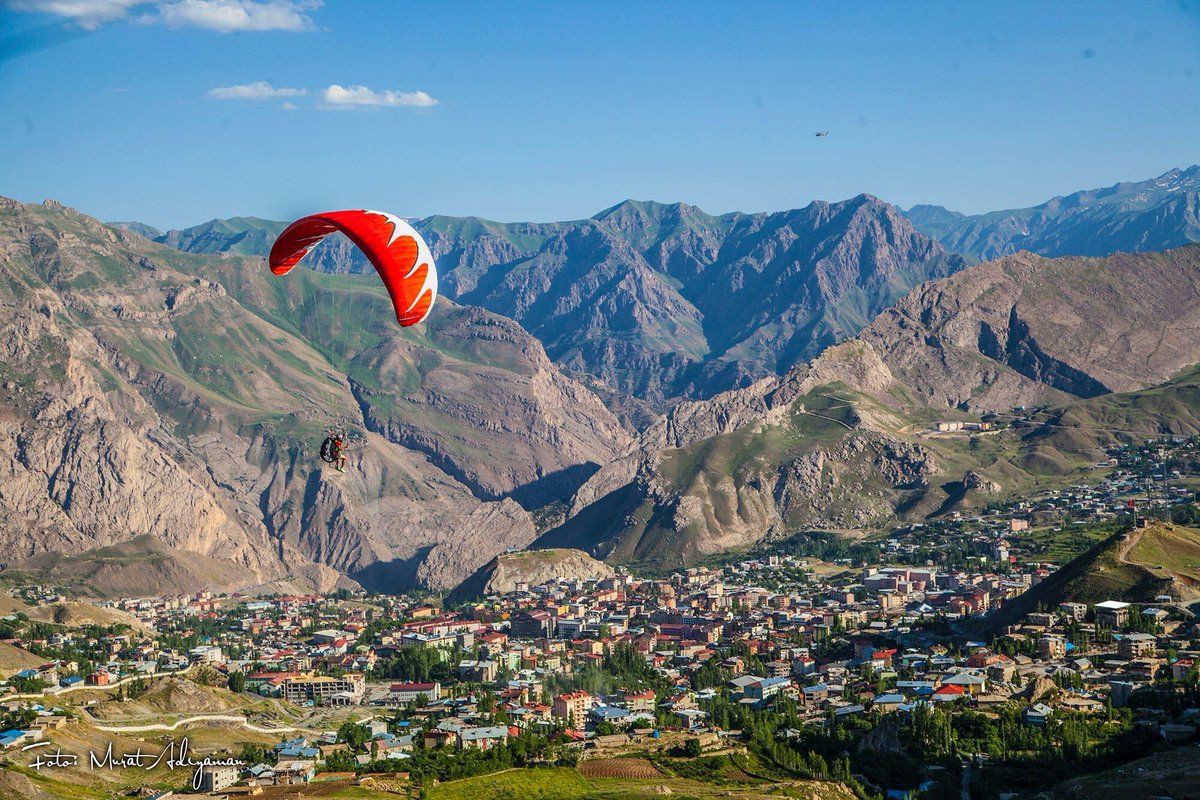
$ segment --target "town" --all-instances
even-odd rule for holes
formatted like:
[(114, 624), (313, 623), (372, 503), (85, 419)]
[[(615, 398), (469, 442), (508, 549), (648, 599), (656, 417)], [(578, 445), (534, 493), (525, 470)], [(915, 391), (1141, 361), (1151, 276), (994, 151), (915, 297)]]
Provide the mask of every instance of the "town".
[(1000, 797), (1194, 742), (1200, 721), (1200, 627), (1184, 596), (1166, 591), (1139, 602), (1098, 594), (1088, 599), (1032, 602), (1073, 556), (1108, 542), (1128, 542), (1143, 529), (1196, 522), (1197, 440), (1173, 439), (1114, 449), (1095, 482), (989, 505), (980, 512), (850, 540), (812, 531), (751, 553), (647, 578), (627, 568), (601, 578), (565, 578), (472, 598), (450, 607), (439, 598), (340, 592), (325, 596), (191, 596), (129, 598), (95, 604), (136, 624), (67, 625), (69, 599), (52, 587), (22, 586), (13, 597), (30, 608), (64, 609), (41, 621), (22, 611), (0, 618), (0, 641), (42, 662), (15, 672), (7, 682), (0, 746), (10, 761), (31, 743), (53, 740), (72, 726), (101, 724), (90, 708), (97, 691), (136, 701), (159, 679), (190, 680), (294, 707), (303, 727), (243, 709), (244, 722), (277, 740), (228, 753), (236, 763), (202, 766), (195, 789), (222, 797), (340, 782), (391, 787), (417, 796), (444, 782), (516, 768), (577, 767), (688, 771), (727, 762), (743, 772), (843, 783), (861, 797)]

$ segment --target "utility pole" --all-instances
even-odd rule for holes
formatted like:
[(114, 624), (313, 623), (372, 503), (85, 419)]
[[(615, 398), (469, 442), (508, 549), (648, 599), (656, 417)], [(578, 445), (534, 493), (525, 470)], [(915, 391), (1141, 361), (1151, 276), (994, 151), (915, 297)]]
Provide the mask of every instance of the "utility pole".
[(1162, 467), (1164, 510), (1164, 522), (1171, 522), (1171, 511), (1170, 480), (1168, 458), (1164, 446), (1160, 444), (1159, 451), (1159, 456)]
[(1149, 455), (1148, 448), (1144, 447), (1141, 460), (1142, 472), (1142, 477), (1146, 494), (1146, 511), (1145, 518), (1148, 520), (1152, 510), (1152, 480), (1151, 471), (1149, 467)]

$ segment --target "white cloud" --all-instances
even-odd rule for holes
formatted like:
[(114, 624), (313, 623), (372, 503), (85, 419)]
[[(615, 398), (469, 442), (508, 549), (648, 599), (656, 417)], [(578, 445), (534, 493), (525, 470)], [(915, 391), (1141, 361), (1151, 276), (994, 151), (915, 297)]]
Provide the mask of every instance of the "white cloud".
[(306, 94), (306, 90), (301, 88), (275, 87), (265, 81), (259, 81), (254, 83), (212, 88), (207, 93), (208, 97), (215, 99), (267, 100), (275, 98), (300, 96)]
[(173, 27), (197, 27), (225, 33), (240, 31), (299, 31), (310, 30), (314, 27), (311, 19), (305, 12), (319, 7), (323, 4), (317, 0), (176, 0), (160, 4), (155, 19)]
[(322, 7), (322, 0), (8, 0), (8, 6), (15, 10), (46, 13), (67, 18), (85, 28), (95, 28), (105, 23), (125, 18), (135, 9), (141, 10), (136, 20), (148, 24), (165, 24), (172, 27), (194, 27), (225, 33), (240, 31), (306, 31), (315, 27), (307, 12)]
[(126, 16), (131, 8), (145, 4), (146, 0), (11, 0), (8, 6), (17, 11), (46, 13), (68, 18), (85, 28), (92, 29), (104, 23)]
[(322, 92), (323, 107), (329, 109), (344, 109), (405, 106), (410, 107), (430, 107), (436, 105), (440, 102), (423, 91), (402, 92), (390, 90), (376, 91), (361, 85), (345, 87), (333, 83)]

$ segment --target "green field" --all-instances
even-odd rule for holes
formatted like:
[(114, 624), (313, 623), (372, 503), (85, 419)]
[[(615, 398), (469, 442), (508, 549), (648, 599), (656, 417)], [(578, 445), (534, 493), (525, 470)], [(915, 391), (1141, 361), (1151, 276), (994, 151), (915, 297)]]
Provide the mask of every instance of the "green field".
[(1080, 555), (1099, 542), (1115, 533), (1120, 527), (1118, 523), (1107, 523), (1098, 525), (1059, 525), (1057, 530), (1051, 527), (1032, 529), (1018, 533), (1015, 537), (1032, 550), (1027, 560), (1041, 562), (1050, 562), (1061, 565), (1066, 563)]
[(1156, 528), (1153, 535), (1146, 535), (1128, 552), (1128, 559), (1147, 568), (1156, 573), (1164, 571), (1194, 581), (1200, 582), (1200, 530), (1182, 526), (1173, 525)]
[(761, 798), (794, 798), (798, 800), (852, 800), (853, 794), (841, 784), (806, 781), (779, 783), (761, 781), (749, 787), (722, 783), (707, 783), (670, 776), (648, 779), (616, 778), (585, 778), (577, 770), (569, 768), (542, 768), (538, 769), (518, 769), (446, 783), (432, 788), (428, 794), (429, 800), (625, 800), (663, 796), (678, 798), (700, 798), (727, 797), (754, 800)]

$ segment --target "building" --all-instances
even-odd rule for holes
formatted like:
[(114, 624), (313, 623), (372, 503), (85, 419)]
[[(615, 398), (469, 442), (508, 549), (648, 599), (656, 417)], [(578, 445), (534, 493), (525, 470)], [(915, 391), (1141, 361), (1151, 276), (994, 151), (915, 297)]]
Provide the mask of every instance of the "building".
[(458, 666), (458, 676), (460, 680), (481, 683), (490, 683), (496, 680), (498, 673), (498, 665), (495, 661), (489, 660), (471, 661), (461, 661)]
[(626, 706), (631, 712), (645, 712), (654, 713), (656, 698), (653, 690), (645, 690), (645, 691), (634, 693), (627, 693), (624, 698)]
[(490, 726), (488, 727), (472, 727), (464, 728), (458, 731), (458, 744), (461, 749), (476, 749), (486, 751), (495, 746), (504, 744), (508, 737), (508, 728), (504, 726)]
[(1047, 634), (1042, 636), (1039, 642), (1039, 653), (1051, 659), (1059, 659), (1065, 657), (1066, 653), (1066, 641), (1063, 636), (1055, 634)]
[(819, 683), (812, 686), (804, 687), (800, 696), (803, 705), (806, 706), (818, 705), (826, 701), (829, 696), (829, 687), (823, 683)]
[(274, 767), (276, 785), (297, 785), (310, 783), (315, 775), (315, 762), (308, 760), (281, 760)]
[(202, 767), (200, 777), (199, 788), (201, 792), (208, 793), (218, 792), (237, 783), (239, 776), (238, 767), (231, 765), (207, 765)]
[(91, 686), (105, 686), (110, 684), (112, 680), (110, 673), (106, 671), (97, 671), (86, 676), (86, 685)]
[(348, 673), (342, 677), (305, 675), (285, 678), (281, 685), (283, 699), (298, 703), (308, 701), (325, 701), (341, 693), (346, 693), (357, 702), (361, 700), (365, 687), (364, 675), (356, 673)]
[(555, 621), (553, 616), (544, 611), (535, 611), (530, 613), (518, 614), (511, 618), (509, 632), (513, 637), (522, 639), (553, 638), (555, 634)]
[(389, 688), (389, 701), (401, 705), (405, 705), (417, 702), (423, 696), (427, 702), (441, 700), (441, 687), (439, 682), (402, 682), (400, 683), (392, 683)]
[(745, 697), (761, 703), (777, 694), (783, 692), (793, 685), (791, 679), (786, 677), (767, 677), (759, 680), (747, 686), (745, 690)]
[(202, 645), (191, 649), (189, 652), (189, 658), (193, 663), (214, 664), (223, 662), (225, 659), (224, 655), (220, 647), (211, 645)]
[(1085, 620), (1087, 611), (1087, 607), (1085, 603), (1068, 602), (1064, 602), (1059, 604), (1058, 608), (1063, 617), (1070, 621), (1081, 622)]
[(1122, 628), (1129, 620), (1129, 603), (1110, 600), (1095, 604), (1094, 608), (1096, 623), (1115, 629)]
[(1122, 659), (1129, 660), (1140, 659), (1152, 656), (1157, 652), (1157, 639), (1153, 635), (1141, 633), (1134, 633), (1124, 636), (1118, 643), (1118, 654)]
[(1051, 717), (1053, 712), (1051, 708), (1042, 703), (1038, 703), (1026, 708), (1023, 713), (1024, 720), (1029, 724), (1037, 726), (1044, 726)]
[(986, 678), (968, 673), (956, 673), (943, 679), (941, 683), (943, 687), (948, 686), (957, 686), (963, 689), (964, 692), (971, 695), (977, 695), (986, 692)]
[(569, 726), (579, 730), (584, 728), (588, 712), (593, 704), (592, 696), (585, 691), (577, 691), (558, 695), (553, 699), (552, 708), (552, 716), (563, 721)]

